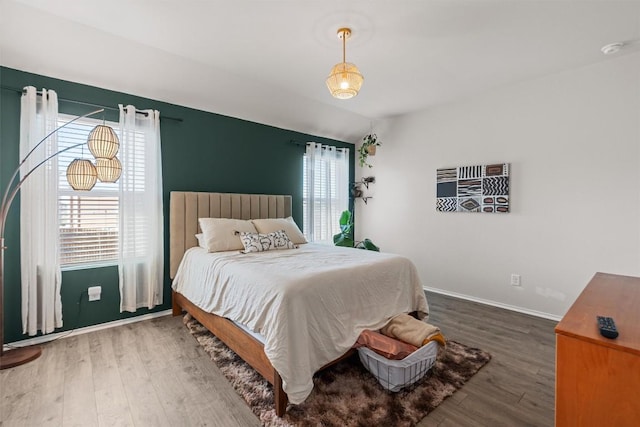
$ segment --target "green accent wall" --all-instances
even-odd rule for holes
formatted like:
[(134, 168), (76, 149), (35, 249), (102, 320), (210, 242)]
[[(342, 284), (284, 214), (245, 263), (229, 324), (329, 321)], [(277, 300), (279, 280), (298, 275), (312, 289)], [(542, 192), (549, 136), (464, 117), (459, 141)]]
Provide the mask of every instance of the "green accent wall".
[[(292, 144), (292, 140), (300, 142), (312, 141), (350, 148), (350, 182), (354, 181), (354, 148), (352, 144), (284, 129), (122, 93), (20, 71), (0, 66), (0, 189), (4, 190), (19, 161), (20, 93), (14, 90), (29, 86), (56, 90), (59, 97), (59, 113), (79, 115), (92, 111), (94, 107), (61, 100), (65, 99), (115, 108), (120, 104), (134, 106), (139, 109), (155, 109), (161, 112), (161, 124), (165, 236), (165, 265), (164, 304), (151, 310), (140, 309), (135, 313), (119, 313), (118, 266), (63, 271), (62, 298), (64, 327), (56, 332), (94, 325), (171, 308), (171, 284), (168, 273), (169, 267), (168, 231), (169, 217), (168, 211), (170, 191), (202, 191), (271, 194), (291, 194), (293, 199), (293, 216), (298, 224), (302, 224), (302, 159), (304, 147)], [(30, 338), (22, 333), (21, 314), (19, 240), (19, 198), (13, 203), (6, 227), (5, 278), (4, 300), (5, 342), (12, 342)], [(98, 284), (102, 286), (101, 301), (88, 302), (87, 287)], [(105, 120), (118, 121), (118, 111), (105, 112)], [(183, 121), (172, 120), (168, 117), (178, 118)]]

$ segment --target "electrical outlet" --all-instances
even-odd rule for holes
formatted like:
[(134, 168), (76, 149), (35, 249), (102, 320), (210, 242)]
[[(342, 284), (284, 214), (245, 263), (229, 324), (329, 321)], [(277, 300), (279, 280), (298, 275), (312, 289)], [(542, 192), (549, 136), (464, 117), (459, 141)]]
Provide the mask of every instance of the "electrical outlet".
[(521, 286), (521, 276), (517, 274), (511, 274), (511, 285), (514, 286)]
[(97, 301), (101, 299), (101, 286), (97, 285), (98, 286), (92, 286), (88, 288), (88, 300), (91, 301)]

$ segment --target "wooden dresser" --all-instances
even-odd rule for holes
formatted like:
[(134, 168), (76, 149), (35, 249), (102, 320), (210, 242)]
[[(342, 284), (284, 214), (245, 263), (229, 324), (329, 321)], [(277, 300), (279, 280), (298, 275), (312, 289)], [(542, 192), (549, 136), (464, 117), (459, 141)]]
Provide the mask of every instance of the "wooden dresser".
[[(640, 278), (598, 273), (592, 279), (555, 329), (556, 335), (556, 398), (555, 413), (556, 427), (571, 426), (595, 426), (640, 427)], [(613, 317), (620, 335), (615, 339), (607, 339), (600, 335), (596, 319), (597, 315)]]

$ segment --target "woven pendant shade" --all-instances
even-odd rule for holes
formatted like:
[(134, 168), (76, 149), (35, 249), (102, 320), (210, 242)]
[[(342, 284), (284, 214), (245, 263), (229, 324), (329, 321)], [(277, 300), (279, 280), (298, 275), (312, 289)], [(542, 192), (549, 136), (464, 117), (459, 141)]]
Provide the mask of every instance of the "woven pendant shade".
[(355, 64), (346, 62), (346, 39), (351, 36), (351, 29), (347, 28), (340, 28), (337, 33), (343, 44), (343, 61), (335, 65), (331, 70), (330, 74), (326, 80), (326, 84), (332, 96), (338, 99), (348, 99), (357, 95), (361, 88), (364, 78)]
[(331, 71), (329, 76), (326, 81), (327, 86), (333, 97), (340, 99), (348, 99), (357, 95), (363, 83), (364, 79), (358, 68), (354, 64), (348, 63), (339, 63), (334, 66)]
[(112, 159), (118, 153), (119, 147), (119, 140), (115, 132), (111, 127), (104, 125), (98, 125), (90, 132), (87, 142), (90, 151), (96, 159)]
[(69, 164), (66, 174), (68, 182), (73, 189), (77, 191), (88, 191), (92, 189), (96, 183), (97, 179), (97, 172), (95, 167), (91, 161), (83, 159), (75, 159)]
[(122, 168), (120, 161), (116, 156), (111, 159), (97, 159), (95, 167), (97, 171), (97, 175), (98, 179), (102, 182), (114, 183), (118, 180), (121, 174)]

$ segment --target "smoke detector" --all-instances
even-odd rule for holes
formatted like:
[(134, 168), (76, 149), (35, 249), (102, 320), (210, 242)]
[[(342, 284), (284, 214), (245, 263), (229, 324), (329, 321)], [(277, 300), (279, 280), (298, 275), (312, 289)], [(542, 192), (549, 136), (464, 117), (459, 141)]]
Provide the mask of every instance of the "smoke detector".
[(602, 53), (606, 55), (614, 54), (620, 51), (625, 45), (625, 43), (621, 42), (617, 42), (615, 43), (607, 44), (601, 48)]

